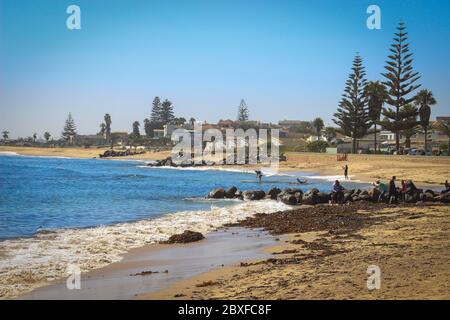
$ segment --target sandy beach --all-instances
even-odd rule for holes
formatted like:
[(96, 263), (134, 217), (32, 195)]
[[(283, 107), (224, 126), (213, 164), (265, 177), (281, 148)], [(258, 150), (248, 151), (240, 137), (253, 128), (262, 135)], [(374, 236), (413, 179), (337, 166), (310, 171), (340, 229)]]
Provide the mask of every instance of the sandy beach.
[[(237, 265), (208, 272), (188, 280), (179, 282), (162, 291), (139, 296), (138, 299), (450, 299), (450, 205), (436, 205), (416, 207), (393, 206), (384, 208), (377, 205), (365, 206), (357, 205), (351, 208), (340, 209), (327, 206), (320, 208), (301, 208), (288, 212), (256, 216), (239, 224), (248, 227), (263, 227), (280, 236), (280, 245), (270, 247), (266, 250), (272, 254), (272, 258), (256, 261), (244, 261)], [(369, 290), (367, 286), (367, 268), (372, 265), (379, 267), (381, 272), (381, 284), (380, 289)]]

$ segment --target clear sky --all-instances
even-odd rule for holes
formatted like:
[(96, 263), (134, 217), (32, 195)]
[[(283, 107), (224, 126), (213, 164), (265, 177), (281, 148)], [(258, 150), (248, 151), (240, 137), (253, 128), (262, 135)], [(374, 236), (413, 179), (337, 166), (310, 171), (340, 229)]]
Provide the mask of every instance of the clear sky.
[[(438, 101), (432, 115), (450, 115), (450, 1), (422, 0), (371, 0), (304, 1), (222, 0), (195, 1), (191, 0), (0, 0), (0, 130), (9, 130), (12, 137), (29, 136), (35, 131), (41, 136), (46, 129), (59, 138), (67, 113), (72, 112), (80, 133), (96, 133), (106, 111), (111, 114), (113, 131), (131, 131), (132, 122), (149, 116), (152, 101), (155, 95), (173, 100), (177, 116), (212, 122), (228, 118), (235, 119), (241, 97), (247, 101), (252, 119), (275, 122), (284, 119), (311, 119), (319, 115), (330, 125), (356, 52), (362, 55), (370, 81), (380, 79), (395, 28), (401, 19), (406, 23), (415, 60), (414, 68), (421, 73), (423, 88), (432, 89)], [(367, 8), (371, 4), (380, 5), (382, 15), (382, 30), (370, 30), (366, 28)], [(81, 30), (68, 30), (66, 26), (66, 7), (76, 3), (81, 9)]]

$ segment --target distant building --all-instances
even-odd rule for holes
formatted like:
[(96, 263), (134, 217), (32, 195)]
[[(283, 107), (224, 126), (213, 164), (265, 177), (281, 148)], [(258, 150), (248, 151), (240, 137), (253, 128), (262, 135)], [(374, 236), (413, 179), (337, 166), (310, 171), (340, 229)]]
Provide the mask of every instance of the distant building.
[(305, 140), (309, 143), (317, 141), (323, 141), (327, 142), (327, 141), (326, 137), (322, 135), (318, 137), (317, 135), (312, 135), (310, 136)]
[(436, 121), (450, 121), (450, 116), (438, 116), (437, 118), (436, 116)]

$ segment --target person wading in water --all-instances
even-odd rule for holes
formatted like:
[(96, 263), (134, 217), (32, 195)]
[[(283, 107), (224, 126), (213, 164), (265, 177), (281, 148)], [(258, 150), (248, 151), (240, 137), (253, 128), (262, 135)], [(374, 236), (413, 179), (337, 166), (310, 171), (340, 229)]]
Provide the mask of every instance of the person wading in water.
[(263, 175), (261, 171), (259, 170), (255, 170), (256, 176), (257, 179), (260, 184), (261, 182), (261, 180)]

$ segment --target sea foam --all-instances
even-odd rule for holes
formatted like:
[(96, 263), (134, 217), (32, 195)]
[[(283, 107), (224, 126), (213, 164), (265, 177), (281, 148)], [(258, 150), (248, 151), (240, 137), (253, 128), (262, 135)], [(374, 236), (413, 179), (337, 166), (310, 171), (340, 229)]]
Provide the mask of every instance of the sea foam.
[(49, 230), (39, 233), (35, 237), (5, 240), (0, 243), (0, 298), (7, 298), (14, 297), (46, 284), (50, 281), (67, 276), (66, 269), (70, 264), (77, 264), (83, 272), (102, 267), (120, 260), (125, 253), (131, 249), (169, 239), (171, 235), (181, 233), (185, 230), (190, 230), (205, 233), (214, 230), (227, 223), (233, 223), (251, 216), (257, 213), (267, 213), (290, 209), (291, 207), (282, 203), (270, 200), (264, 200), (256, 202), (244, 201), (233, 206), (223, 207), (211, 206), (211, 210), (205, 211), (186, 211), (168, 214), (157, 218), (126, 223), (81, 229), (65, 229)]

